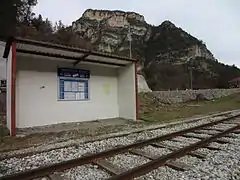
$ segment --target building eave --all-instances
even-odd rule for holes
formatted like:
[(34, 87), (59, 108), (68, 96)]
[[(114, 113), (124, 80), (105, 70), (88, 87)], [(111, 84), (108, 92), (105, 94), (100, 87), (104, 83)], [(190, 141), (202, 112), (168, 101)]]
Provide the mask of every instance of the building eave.
[(61, 55), (64, 55), (69, 54), (66, 56), (72, 56), (72, 58), (76, 57), (77, 55), (78, 59), (75, 63), (76, 64), (80, 62), (79, 58), (82, 57), (85, 61), (90, 60), (95, 60), (97, 59), (102, 62), (107, 63), (109, 60), (111, 65), (111, 63), (118, 64), (128, 64), (132, 63), (137, 62), (137, 60), (132, 58), (105, 53), (90, 50), (78, 48), (78, 47), (69, 46), (58, 44), (51, 43), (42, 41), (38, 41), (34, 40), (19, 38), (14, 38), (15, 43), (16, 41), (17, 47), (17, 51), (22, 50), (31, 50), (32, 48), (32, 52), (40, 53), (41, 51), (41, 47), (44, 51), (42, 49), (42, 52), (46, 52), (47, 49), (49, 54), (57, 54), (56, 51), (61, 52)]

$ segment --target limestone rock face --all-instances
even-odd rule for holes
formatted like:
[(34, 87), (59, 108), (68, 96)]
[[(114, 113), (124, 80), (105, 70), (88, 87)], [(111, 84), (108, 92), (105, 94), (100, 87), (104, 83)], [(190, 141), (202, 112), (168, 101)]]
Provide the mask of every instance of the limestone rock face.
[[(137, 43), (141, 44), (149, 39), (151, 33), (149, 32), (151, 29), (149, 25), (145, 21), (143, 16), (133, 12), (111, 11), (94, 10), (90, 9), (85, 11), (81, 18), (73, 23), (72, 27), (75, 32), (90, 40), (93, 45), (96, 49), (96, 50), (111, 53), (116, 53), (121, 54), (128, 55), (129, 49), (129, 39), (128, 32), (131, 31), (131, 37), (135, 41), (132, 43)], [(134, 54), (134, 48), (133, 51)]]
[[(149, 67), (153, 62), (161, 63), (172, 62), (176, 64), (180, 63), (184, 63), (191, 58), (202, 57), (208, 59), (215, 59), (211, 53), (202, 42), (192, 36), (181, 29), (176, 27), (171, 21), (165, 21), (159, 26), (148, 25), (143, 16), (134, 12), (113, 11), (105, 10), (98, 10), (88, 9), (83, 14), (81, 18), (72, 23), (72, 29), (83, 37), (89, 39), (94, 48), (99, 51), (118, 54), (128, 56), (129, 54), (129, 40), (132, 39), (132, 56), (142, 61), (143, 66)], [(130, 31), (131, 36), (127, 35)]]
[(149, 88), (147, 83), (143, 75), (138, 75), (138, 91), (139, 93), (144, 92), (151, 92), (153, 91)]
[(229, 68), (218, 62), (207, 48), (204, 42), (196, 38), (167, 20), (162, 23), (158, 26), (153, 26), (147, 23), (142, 15), (134, 12), (113, 11), (105, 10), (99, 10), (87, 9), (79, 19), (72, 23), (72, 30), (83, 38), (89, 40), (92, 49), (99, 51), (126, 56), (130, 56), (130, 39), (131, 41), (131, 47), (132, 57), (138, 59), (141, 65), (140, 80), (146, 79), (147, 83), (141, 83), (147, 90), (146, 84), (154, 91), (170, 89), (190, 89), (189, 70), (192, 69), (193, 81), (193, 89), (206, 88), (226, 87), (228, 81), (236, 76), (240, 76), (240, 70), (233, 69)]
[[(113, 21), (115, 18), (115, 21), (120, 19), (120, 21), (125, 18), (126, 18), (126, 16), (133, 19), (144, 22), (145, 21), (143, 16), (138, 14), (134, 12), (124, 13), (126, 12), (120, 11), (112, 11), (96, 10), (88, 9), (88, 10), (84, 12), (83, 17), (91, 19), (91, 20), (95, 20), (102, 21), (102, 20), (112, 18)], [(114, 18), (113, 16), (114, 13)]]

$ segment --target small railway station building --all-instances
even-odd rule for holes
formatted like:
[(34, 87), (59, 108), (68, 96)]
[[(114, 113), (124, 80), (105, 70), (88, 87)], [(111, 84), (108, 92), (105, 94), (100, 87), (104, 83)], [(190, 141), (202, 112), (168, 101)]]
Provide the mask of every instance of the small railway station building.
[(19, 38), (15, 38), (5, 45), (4, 55), (7, 60), (7, 125), (10, 130), (10, 135), (16, 135), (16, 129), (38, 126), (42, 126), (61, 123), (88, 121), (115, 118), (120, 118), (136, 120), (138, 118), (137, 81), (137, 77), (136, 60), (131, 58), (118, 56), (56, 44), (45, 42)]

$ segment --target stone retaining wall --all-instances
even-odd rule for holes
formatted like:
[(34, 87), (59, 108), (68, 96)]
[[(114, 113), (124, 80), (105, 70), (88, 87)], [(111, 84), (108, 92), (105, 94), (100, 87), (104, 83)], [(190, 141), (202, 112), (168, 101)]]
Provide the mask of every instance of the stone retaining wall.
[(197, 94), (203, 94), (206, 99), (211, 100), (216, 99), (233, 94), (234, 93), (240, 92), (240, 88), (235, 88), (237, 89), (209, 89), (191, 90), (183, 90), (165, 91), (161, 91), (147, 92), (149, 93), (157, 99), (157, 101), (158, 101), (162, 103), (166, 103), (170, 104), (177, 103), (185, 102), (196, 99)]

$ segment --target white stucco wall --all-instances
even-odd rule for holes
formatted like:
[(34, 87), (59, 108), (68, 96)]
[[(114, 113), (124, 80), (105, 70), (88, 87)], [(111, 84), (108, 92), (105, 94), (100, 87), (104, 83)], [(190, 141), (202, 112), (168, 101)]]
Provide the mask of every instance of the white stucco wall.
[[(51, 60), (47, 60), (42, 58), (29, 58), (21, 56), (22, 57), (17, 57), (17, 85), (16, 90), (17, 94), (16, 101), (16, 117), (17, 121), (16, 124), (18, 128), (37, 126), (67, 122), (76, 122), (119, 117), (118, 96), (118, 87), (117, 70), (113, 68), (106, 68), (98, 66), (80, 65), (74, 68), (90, 69), (91, 75), (89, 82), (89, 94), (90, 100), (86, 101), (58, 101), (58, 86), (57, 67), (71, 67), (70, 63)], [(42, 86), (46, 87), (41, 89)]]
[(135, 81), (135, 66), (136, 65), (132, 64), (125, 68), (118, 69), (118, 97), (119, 109), (119, 113), (120, 117), (128, 119), (132, 119), (136, 120), (136, 100)]

